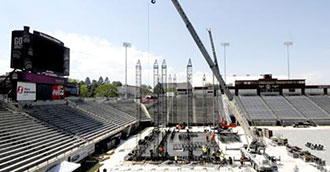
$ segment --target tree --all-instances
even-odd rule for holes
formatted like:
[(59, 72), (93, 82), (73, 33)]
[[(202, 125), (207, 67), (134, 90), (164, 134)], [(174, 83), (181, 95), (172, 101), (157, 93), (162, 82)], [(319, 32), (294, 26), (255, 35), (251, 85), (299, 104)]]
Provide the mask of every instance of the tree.
[(114, 85), (110, 84), (103, 84), (105, 85), (100, 85), (96, 88), (95, 89), (94, 93), (96, 97), (118, 97), (119, 95), (117, 91), (117, 89)]
[(103, 85), (104, 83), (103, 77), (101, 76), (100, 76), (98, 81), (98, 85)]
[(106, 77), (104, 81), (104, 84), (110, 84), (110, 81), (108, 77)]
[(77, 79), (68, 78), (68, 82), (71, 83), (75, 84), (79, 83), (79, 80)]
[(86, 77), (84, 84), (88, 87), (90, 86), (91, 82), (89, 77)]
[(121, 85), (123, 84), (119, 81), (113, 81), (112, 84), (113, 85), (117, 87), (123, 86)]
[(154, 94), (160, 95), (158, 94), (164, 94), (165, 93), (163, 87), (161, 83), (159, 83), (154, 87), (154, 91), (153, 89)]
[(80, 95), (78, 96), (83, 97), (88, 97), (88, 90), (86, 86), (82, 84), (79, 85)]
[(89, 92), (88, 97), (94, 97), (95, 96), (95, 92), (94, 94), (95, 89), (99, 86), (97, 81), (96, 80), (92, 80), (92, 83), (91, 83), (89, 88), (88, 89)]
[(144, 96), (149, 94), (153, 92), (150, 90), (152, 90), (151, 86), (149, 86), (142, 84), (141, 87), (141, 95)]

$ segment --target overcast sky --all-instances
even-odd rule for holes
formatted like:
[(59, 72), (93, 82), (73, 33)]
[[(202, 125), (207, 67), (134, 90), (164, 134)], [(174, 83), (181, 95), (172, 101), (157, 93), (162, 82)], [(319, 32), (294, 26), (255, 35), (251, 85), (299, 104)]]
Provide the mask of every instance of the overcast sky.
[[(124, 49), (122, 45), (123, 40), (132, 43), (132, 47), (128, 49), (128, 84), (135, 84), (135, 65), (138, 59), (141, 59), (143, 74), (143, 83), (152, 85), (152, 66), (155, 59), (160, 62), (165, 58), (168, 66), (168, 74), (176, 74), (179, 81), (185, 81), (186, 75), (185, 69), (189, 58), (193, 59), (194, 85), (201, 85), (203, 73), (207, 75), (207, 81), (211, 82), (211, 73), (209, 68), (175, 9), (170, 0), (157, 0), (157, 4), (151, 5), (150, 0), (59, 0), (55, 1), (35, 0), (9, 0), (0, 3), (0, 63), (0, 74), (10, 71), (10, 54), (11, 30), (22, 30), (24, 25), (30, 26), (32, 30), (37, 30), (51, 35), (63, 41), (71, 50), (71, 66), (70, 77), (84, 80), (88, 76), (93, 79), (98, 79), (99, 76), (108, 77), (111, 81), (118, 80), (124, 82)], [(287, 40), (293, 41), (294, 45), (290, 48), (291, 78), (307, 79), (308, 84), (330, 84), (330, 1), (294, 0), (199, 0), (179, 0), (182, 6), (210, 53), (210, 45), (206, 28), (212, 28), (216, 48), (221, 70), (223, 74), (223, 49), (220, 45), (221, 42), (229, 42), (231, 46), (227, 47), (227, 80), (232, 83), (235, 78), (242, 79), (249, 73), (250, 78), (256, 78), (265, 73), (272, 73), (274, 77), (287, 78), (287, 59), (286, 48), (282, 43)]]

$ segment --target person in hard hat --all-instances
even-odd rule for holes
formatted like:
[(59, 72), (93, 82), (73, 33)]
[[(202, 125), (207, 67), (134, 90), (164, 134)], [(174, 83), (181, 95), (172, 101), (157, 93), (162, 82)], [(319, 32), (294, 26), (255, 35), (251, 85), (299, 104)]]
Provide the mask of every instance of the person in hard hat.
[(177, 163), (178, 157), (176, 156), (174, 157), (175, 163)]
[(240, 163), (242, 167), (244, 164), (244, 158), (243, 155), (240, 159)]
[(163, 150), (162, 146), (161, 148), (160, 146), (158, 149), (159, 154), (162, 154)]
[(206, 155), (207, 153), (207, 149), (204, 145), (202, 148), (203, 155)]

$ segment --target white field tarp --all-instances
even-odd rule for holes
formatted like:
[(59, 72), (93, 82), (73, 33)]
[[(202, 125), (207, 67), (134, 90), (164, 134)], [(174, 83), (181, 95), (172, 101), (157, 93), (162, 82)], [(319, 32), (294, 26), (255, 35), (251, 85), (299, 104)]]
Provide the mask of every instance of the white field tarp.
[(77, 169), (81, 166), (80, 164), (66, 161), (61, 162), (60, 164), (58, 164), (46, 172), (71, 172)]

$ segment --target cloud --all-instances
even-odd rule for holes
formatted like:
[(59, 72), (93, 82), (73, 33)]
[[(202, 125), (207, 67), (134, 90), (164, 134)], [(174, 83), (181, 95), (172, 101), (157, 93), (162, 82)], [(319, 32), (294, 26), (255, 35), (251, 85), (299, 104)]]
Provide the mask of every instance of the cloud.
[[(109, 77), (110, 81), (121, 81), (123, 84), (125, 81), (125, 50), (122, 46), (122, 43), (115, 44), (111, 43), (107, 40), (100, 38), (86, 35), (82, 35), (74, 33), (66, 33), (62, 31), (58, 31), (50, 34), (64, 42), (66, 46), (70, 48), (70, 78), (74, 78), (84, 80), (88, 76), (89, 78), (98, 80), (99, 76), (105, 77)], [(152, 65), (155, 59), (161, 59), (162, 57), (151, 54), (137, 49), (137, 48), (133, 46), (126, 51), (128, 52), (127, 59), (127, 82), (131, 85), (135, 85), (135, 67), (138, 60), (142, 61), (141, 62), (142, 68), (142, 84), (151, 84), (152, 78), (152, 69), (151, 65)]]

